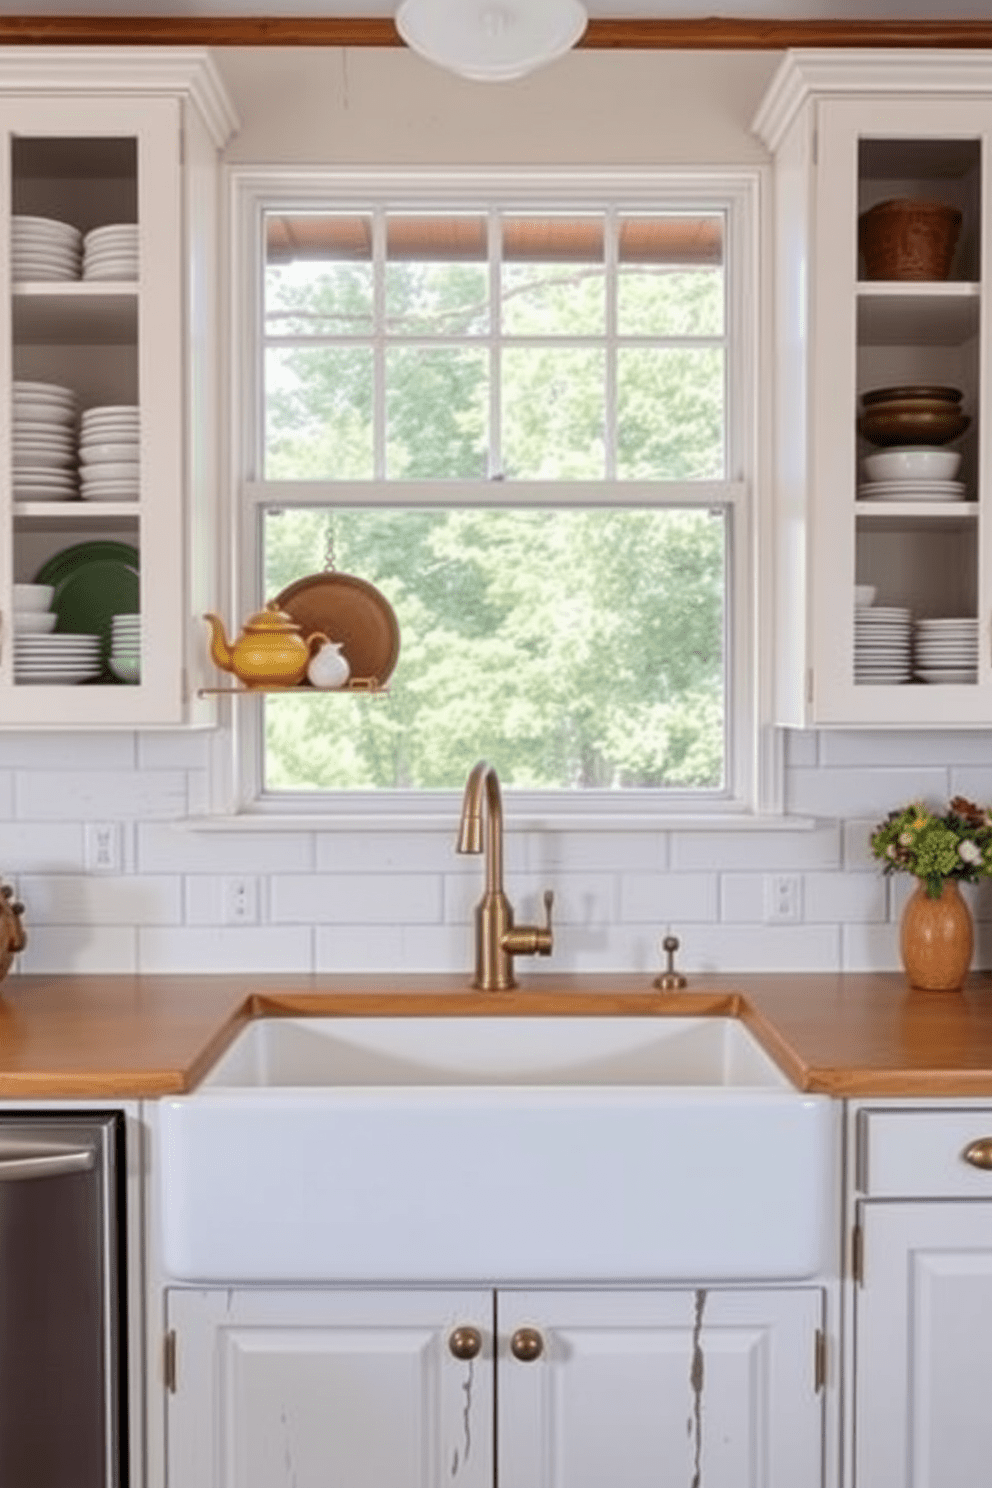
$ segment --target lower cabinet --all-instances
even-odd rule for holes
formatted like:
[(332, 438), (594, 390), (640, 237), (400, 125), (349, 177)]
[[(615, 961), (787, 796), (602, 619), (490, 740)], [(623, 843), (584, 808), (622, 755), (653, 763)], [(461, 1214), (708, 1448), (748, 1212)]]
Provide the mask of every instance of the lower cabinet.
[(854, 1235), (851, 1304), (853, 1347), (850, 1358), (853, 1488), (970, 1488), (992, 1481), (992, 1225), (992, 1107), (950, 1103), (911, 1106), (864, 1106), (851, 1125)]
[(451, 1488), (676, 1488), (821, 1488), (823, 1473), (823, 1415), (820, 1371), (823, 1294), (812, 1288), (762, 1290), (519, 1290), (359, 1291), (269, 1288), (170, 1290), (167, 1309), (176, 1362), (168, 1407), (168, 1479), (170, 1488)]
[(992, 1385), (992, 1202), (914, 1202), (864, 1203), (861, 1214), (862, 1282), (856, 1293), (855, 1450), (855, 1488), (971, 1488), (989, 1480), (992, 1457), (992, 1413), (988, 1407)]

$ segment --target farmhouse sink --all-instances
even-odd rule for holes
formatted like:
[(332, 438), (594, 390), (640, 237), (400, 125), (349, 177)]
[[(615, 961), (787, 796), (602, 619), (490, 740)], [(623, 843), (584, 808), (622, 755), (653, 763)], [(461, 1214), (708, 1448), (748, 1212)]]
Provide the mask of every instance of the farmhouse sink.
[(202, 1081), (201, 1090), (286, 1087), (509, 1085), (597, 1086), (668, 1085), (791, 1090), (790, 1082), (738, 1019), (727, 1017), (628, 1018), (624, 1017), (469, 1017), (402, 1018), (263, 1018), (250, 1023)]
[(163, 1265), (177, 1280), (408, 1283), (793, 1279), (814, 1275), (827, 1264), (835, 1132), (833, 1102), (798, 1092), (739, 1020), (727, 1017), (593, 1017), (262, 1018), (249, 1023), (190, 1095), (160, 1102), (156, 1118)]

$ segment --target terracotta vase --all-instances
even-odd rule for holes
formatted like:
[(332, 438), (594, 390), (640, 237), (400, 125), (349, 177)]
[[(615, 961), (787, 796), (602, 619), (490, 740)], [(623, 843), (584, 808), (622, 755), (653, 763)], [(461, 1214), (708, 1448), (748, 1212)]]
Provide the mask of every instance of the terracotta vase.
[(926, 990), (959, 990), (969, 970), (974, 944), (972, 915), (954, 880), (944, 880), (940, 898), (934, 899), (927, 896), (925, 884), (921, 879), (904, 907), (900, 933), (900, 951), (908, 983), (911, 987)]

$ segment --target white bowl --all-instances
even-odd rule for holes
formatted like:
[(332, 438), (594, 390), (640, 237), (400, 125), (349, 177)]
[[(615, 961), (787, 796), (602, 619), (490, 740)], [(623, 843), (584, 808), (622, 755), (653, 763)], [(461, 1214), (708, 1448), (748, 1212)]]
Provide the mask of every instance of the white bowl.
[(12, 586), (13, 592), (13, 606), (16, 611), (45, 611), (49, 609), (54, 595), (54, 587), (47, 585), (16, 583)]
[(941, 448), (922, 446), (909, 447), (892, 447), (880, 450), (865, 457), (862, 462), (864, 474), (872, 480), (907, 479), (949, 480), (955, 477), (961, 462), (961, 453)]
[(15, 634), (47, 634), (54, 630), (58, 617), (54, 612), (48, 611), (15, 609), (13, 613), (13, 628)]
[(133, 463), (137, 449), (137, 439), (129, 443), (105, 443), (97, 444), (81, 443), (79, 449), (79, 458), (83, 465), (95, 464), (104, 465), (117, 462)]
[(856, 585), (854, 590), (855, 596), (855, 605), (859, 607), (868, 607), (874, 604), (877, 594), (877, 587), (872, 585)]

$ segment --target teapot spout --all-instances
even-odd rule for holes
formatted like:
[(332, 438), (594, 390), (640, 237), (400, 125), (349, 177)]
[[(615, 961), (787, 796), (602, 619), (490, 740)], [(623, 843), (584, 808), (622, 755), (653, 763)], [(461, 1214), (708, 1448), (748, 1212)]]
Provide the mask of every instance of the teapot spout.
[(231, 646), (226, 636), (223, 624), (219, 616), (211, 612), (206, 612), (203, 617), (211, 627), (211, 658), (218, 667), (227, 671), (233, 671), (233, 662)]

